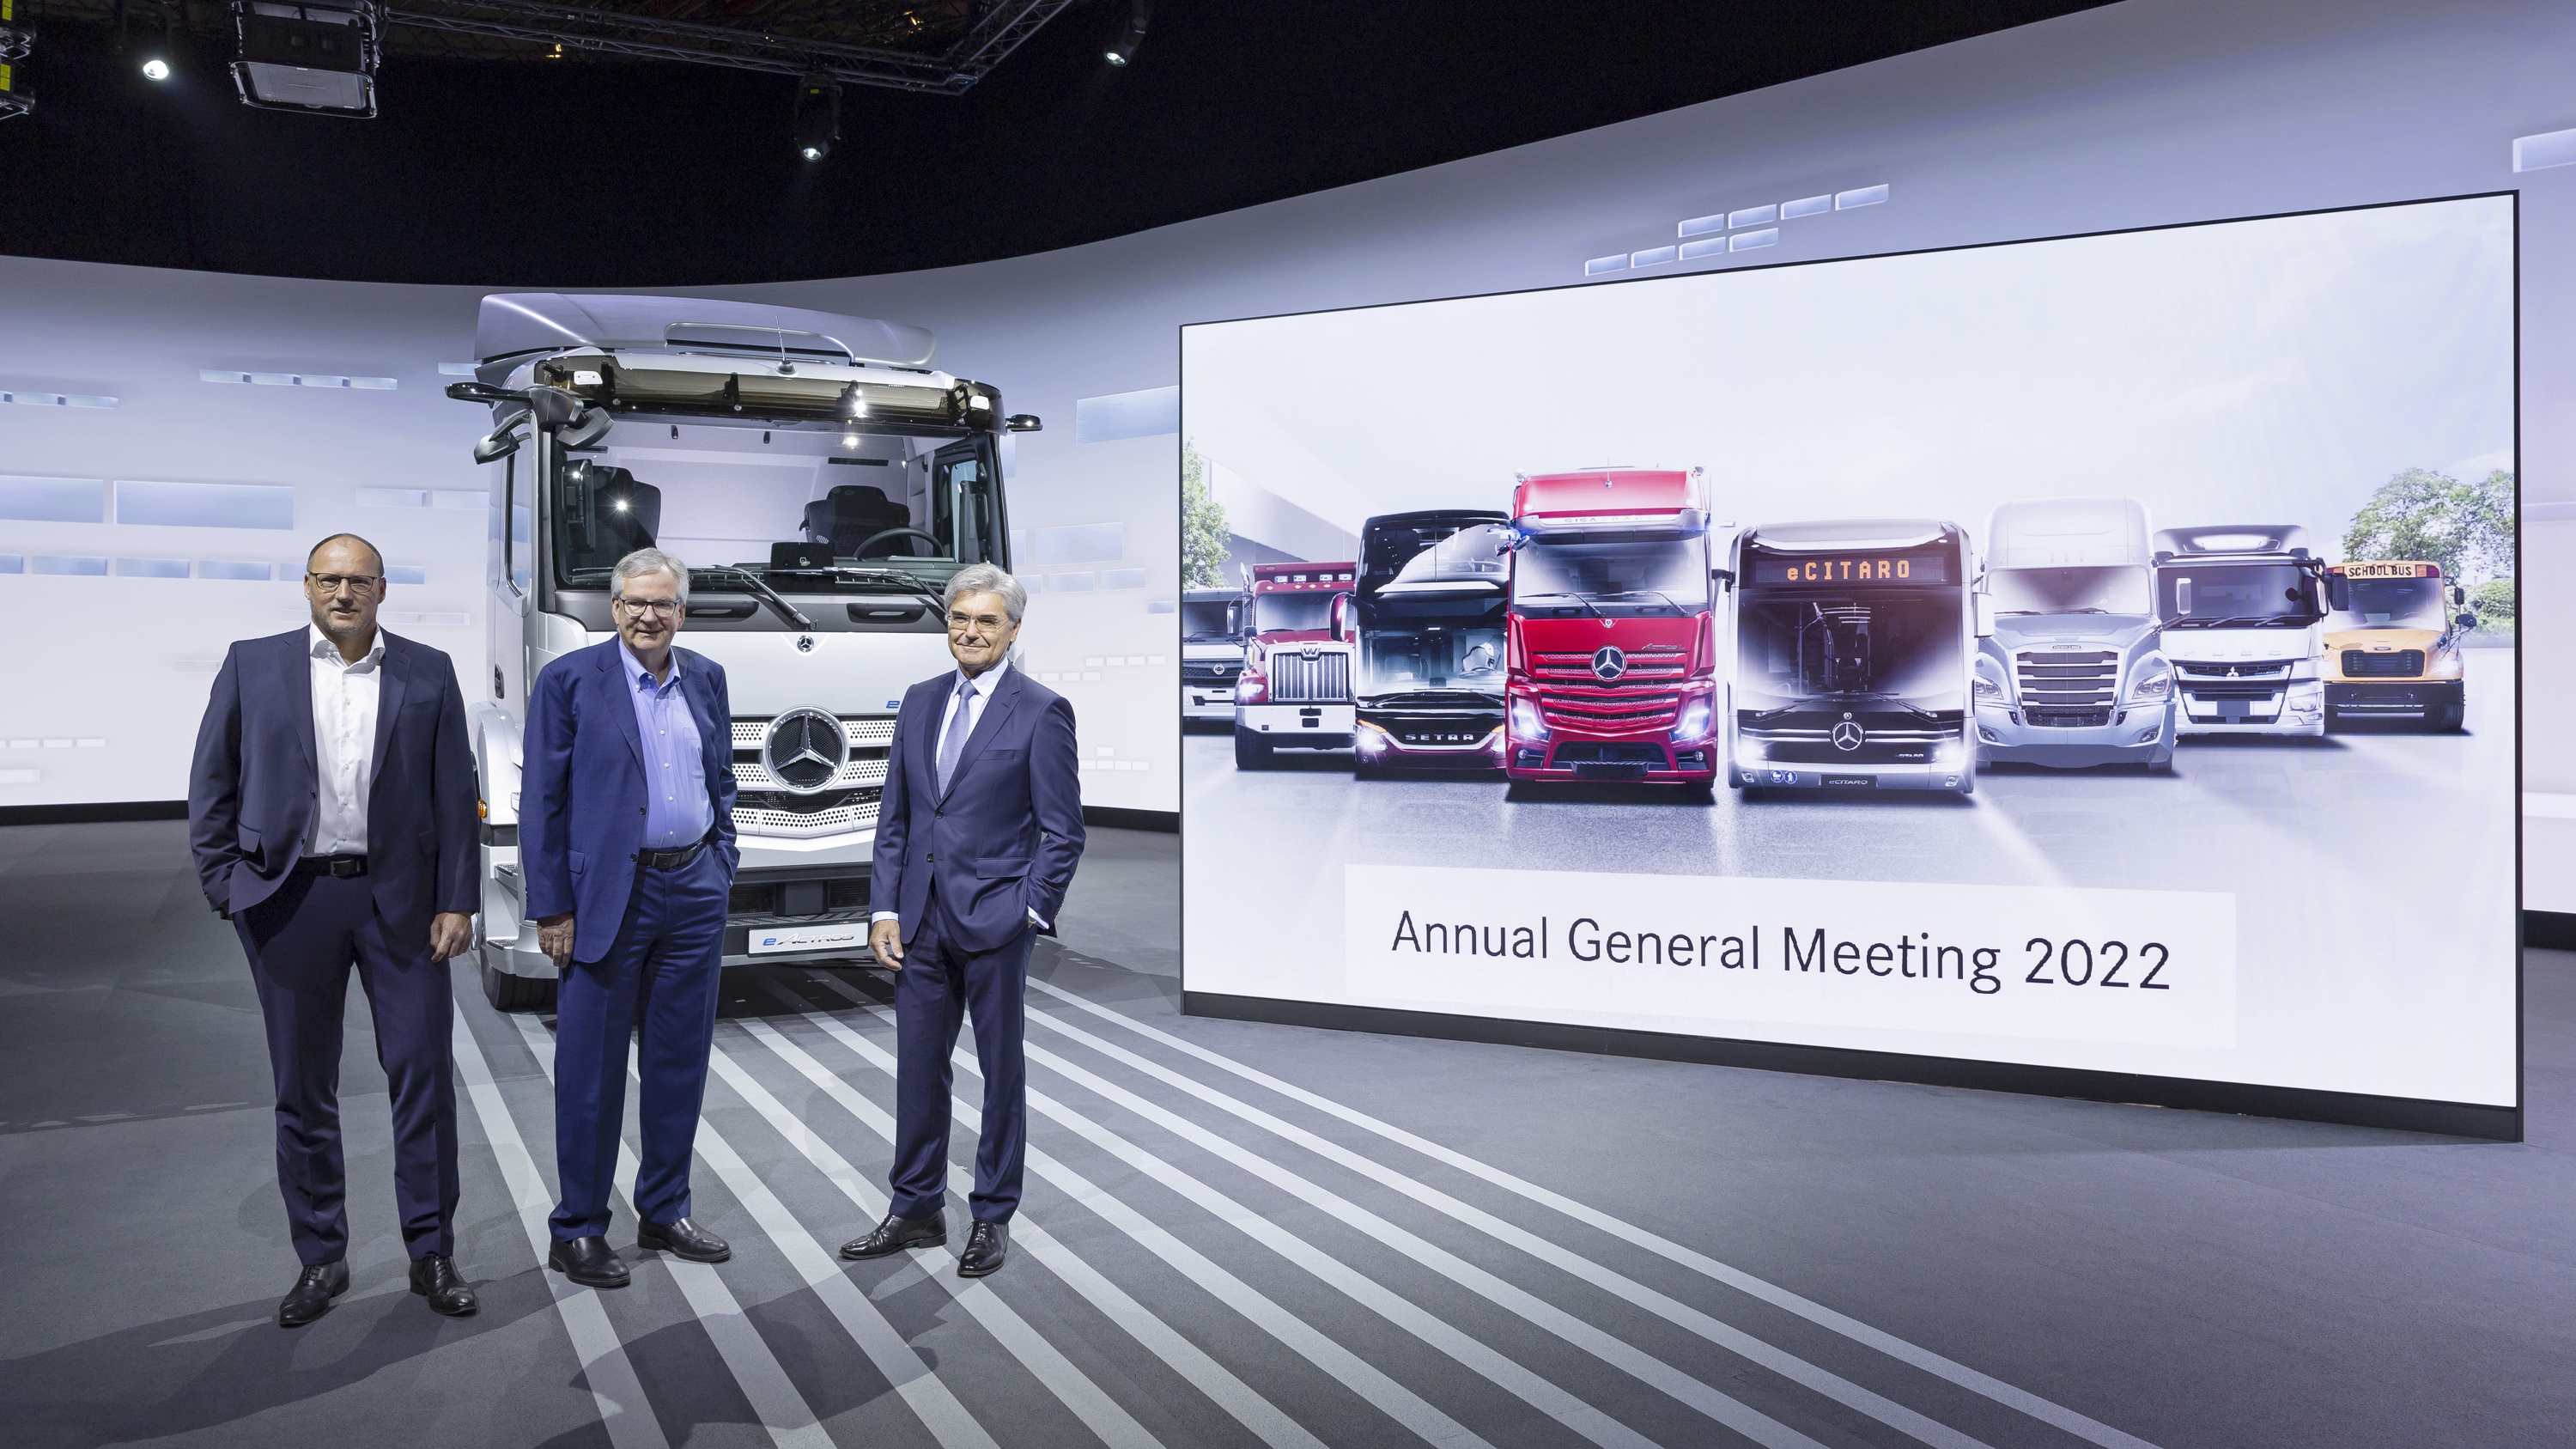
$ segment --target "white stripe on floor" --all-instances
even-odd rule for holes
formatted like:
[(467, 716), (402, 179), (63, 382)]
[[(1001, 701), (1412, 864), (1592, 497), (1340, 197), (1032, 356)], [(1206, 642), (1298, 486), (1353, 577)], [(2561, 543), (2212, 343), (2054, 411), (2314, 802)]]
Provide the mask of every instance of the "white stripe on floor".
[[(1027, 1152), (1027, 1168), (1145, 1247), (1199, 1286), (1427, 1442), (1493, 1449), (1486, 1441), (1327, 1336), (1311, 1327), (1128, 1205), (1033, 1146)], [(809, 1011), (803, 1018), (891, 1077), (897, 1071), (894, 1057), (833, 1016)], [(953, 1121), (970, 1133), (978, 1130), (979, 1114), (962, 1102), (955, 1105)], [(828, 979), (821, 983), (864, 1003), (864, 998)]]
[[(670, 1449), (669, 1442), (642, 1389), (631, 1362), (596, 1295), (551, 1272), (543, 1274), (614, 1449)], [(526, 1147), (460, 1005), (453, 1022), (453, 1054), (473, 1106), (540, 1266), (552, 1240), (548, 1220), (554, 1198)]]
[(1029, 985), (1072, 1006), (1555, 1211), (1905, 1363), (2107, 1449), (2156, 1449), (2150, 1443), (1880, 1330), (1663, 1237), (1179, 1037), (1045, 981), (1031, 978)]
[[(1111, 1449), (1160, 1449), (1158, 1440), (978, 1280), (961, 1280), (939, 1270), (949, 1262), (945, 1251), (923, 1250), (912, 1257), (944, 1289)], [(900, 1372), (939, 1385), (915, 1353), (844, 1272), (837, 1258), (796, 1227), (798, 1267), (890, 1380)], [(865, 1190), (848, 1162), (811, 1132), (719, 1045), (710, 1062), (716, 1074), (873, 1220), (883, 1214), (884, 1200)], [(764, 1217), (763, 1226), (777, 1240), (782, 1233)], [(701, 1122), (701, 1141), (714, 1134), (712, 1125)]]
[[(831, 1449), (830, 1436), (713, 1267), (665, 1256), (669, 1271), (772, 1441), (783, 1449)], [(523, 1014), (512, 1019), (550, 1083), (554, 1080), (554, 1042), (541, 1024)], [(637, 1158), (621, 1137), (615, 1181), (631, 1184), (637, 1169)], [(621, 1186), (616, 1193), (632, 1209), (631, 1194)]]
[(1990, 1449), (1982, 1441), (1938, 1422), (1515, 1225), (1227, 1095), (1042, 1012), (1030, 1012), (1028, 1019), (1398, 1192), (1636, 1306), (1648, 1310), (1722, 1348), (1940, 1449)]
[[(1026, 1250), (1139, 1343), (1273, 1449), (1325, 1449), (1320, 1441), (1066, 1248), (1023, 1212), (1012, 1219), (1013, 1248)], [(870, 1128), (891, 1147), (896, 1137), (892, 1118), (765, 1021), (747, 1020), (740, 1024), (792, 1068)], [(825, 1171), (863, 1211), (873, 1216), (885, 1210), (884, 1197), (831, 1169)], [(971, 1191), (971, 1173), (952, 1164), (950, 1183), (962, 1195)]]

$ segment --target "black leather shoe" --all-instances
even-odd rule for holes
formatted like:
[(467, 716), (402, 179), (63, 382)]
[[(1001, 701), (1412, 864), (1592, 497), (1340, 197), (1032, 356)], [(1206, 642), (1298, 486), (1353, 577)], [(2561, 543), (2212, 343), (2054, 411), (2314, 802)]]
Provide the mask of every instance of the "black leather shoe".
[(445, 1316), (468, 1316), (477, 1312), (478, 1302), (475, 1293), (456, 1272), (449, 1255), (432, 1253), (413, 1260), (410, 1271), (410, 1292), (426, 1297), (431, 1310)]
[(978, 1221), (973, 1222), (958, 1268), (959, 1277), (974, 1278), (988, 1275), (1002, 1266), (1008, 1251), (1009, 1234), (1006, 1221)]
[(701, 1263), (720, 1263), (730, 1259), (730, 1247), (724, 1240), (694, 1224), (690, 1219), (684, 1217), (667, 1224), (638, 1221), (638, 1248), (670, 1253), (687, 1261)]
[(573, 1283), (600, 1289), (620, 1288), (629, 1285), (629, 1269), (610, 1247), (604, 1236), (592, 1235), (568, 1241), (556, 1240), (549, 1251), (548, 1268), (565, 1273)]
[(344, 1259), (327, 1263), (305, 1266), (291, 1291), (280, 1301), (277, 1313), (279, 1326), (290, 1328), (308, 1324), (328, 1312), (336, 1298), (346, 1292), (351, 1282)]
[(842, 1246), (840, 1254), (849, 1259), (869, 1259), (887, 1256), (912, 1248), (944, 1245), (946, 1241), (944, 1214), (936, 1212), (923, 1217), (908, 1219), (890, 1214), (871, 1232)]

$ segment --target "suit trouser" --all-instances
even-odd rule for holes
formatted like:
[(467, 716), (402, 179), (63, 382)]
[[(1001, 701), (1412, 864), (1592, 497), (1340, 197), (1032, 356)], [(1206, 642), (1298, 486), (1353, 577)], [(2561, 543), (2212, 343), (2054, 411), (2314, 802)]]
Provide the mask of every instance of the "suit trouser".
[(665, 1224), (690, 1215), (690, 1160), (702, 1105), (717, 1007), (729, 883), (717, 851), (708, 847), (681, 868), (637, 870), (625, 917), (611, 949), (596, 963), (575, 962), (562, 974), (557, 1001), (556, 1130), (561, 1199), (549, 1221), (558, 1241), (606, 1234), (623, 1120), (630, 1037), (636, 1040), (641, 1151), (633, 1203), (641, 1219)]
[(299, 1260), (309, 1265), (338, 1261), (346, 1256), (345, 1169), (337, 1099), (348, 979), (353, 965), (370, 1006), (379, 1059), (390, 1088), (396, 1200), (410, 1257), (452, 1253), (452, 1222), (459, 1192), (456, 1104), (452, 1066), (453, 1001), (448, 969), (428, 957), (428, 940), (394, 941), (376, 910), (369, 879), (289, 875), (269, 898), (232, 917), (250, 964), (263, 1014), (275, 1087), (278, 1178)]
[(957, 927), (935, 890), (895, 977), (898, 1045), (897, 1144), (891, 1178), (893, 1214), (914, 1219), (941, 1210), (945, 1201), (953, 1081), (952, 1058), (963, 1014), (973, 1019), (979, 1069), (985, 1084), (970, 1213), (978, 1221), (1006, 1221), (1020, 1201), (1026, 1145), (1024, 1042), (1026, 971), (1035, 931), (1025, 927), (1008, 943), (992, 951), (968, 951), (954, 945)]

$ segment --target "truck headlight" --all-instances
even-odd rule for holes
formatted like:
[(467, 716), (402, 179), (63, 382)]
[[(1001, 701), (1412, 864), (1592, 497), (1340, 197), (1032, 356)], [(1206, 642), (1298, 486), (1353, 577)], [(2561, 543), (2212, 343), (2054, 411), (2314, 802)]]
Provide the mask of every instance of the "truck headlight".
[(1363, 721), (1357, 725), (1358, 746), (1362, 752), (1374, 754), (1383, 751), (1391, 744), (1391, 737), (1383, 728), (1372, 723)]
[(1265, 697), (1266, 678), (1262, 675), (1248, 671), (1239, 676), (1235, 682), (1235, 702), (1240, 703), (1260, 703)]
[(1512, 734), (1518, 738), (1534, 741), (1545, 741), (1551, 738), (1535, 700), (1523, 696), (1514, 698), (1511, 703), (1511, 718)]
[(1972, 692), (1974, 700), (1978, 703), (2002, 705), (2006, 702), (2006, 693), (2001, 683), (1980, 672), (1972, 675)]
[(1766, 751), (1763, 743), (1749, 739), (1739, 739), (1736, 752), (1736, 762), (1739, 769), (1748, 772), (1761, 768), (1766, 764)]
[(2134, 702), (2157, 703), (2169, 698), (2172, 691), (2173, 675), (2169, 667), (2158, 664), (2142, 674), (2133, 682), (2129, 697)]
[(2438, 656), (2432, 661), (2427, 671), (2426, 678), (2445, 680), (2460, 679), (2463, 673), (2462, 659), (2458, 653), (2454, 652)]
[(1704, 696), (1690, 700), (1684, 705), (1675, 728), (1675, 739), (1681, 741), (1694, 741), (1706, 737), (1714, 715), (1710, 700)]

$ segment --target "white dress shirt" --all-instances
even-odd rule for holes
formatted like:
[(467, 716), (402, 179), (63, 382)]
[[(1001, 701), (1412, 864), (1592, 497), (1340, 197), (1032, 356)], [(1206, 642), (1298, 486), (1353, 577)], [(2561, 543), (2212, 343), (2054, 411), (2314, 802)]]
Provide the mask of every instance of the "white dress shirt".
[(337, 646), (316, 626), (308, 625), (317, 786), (315, 816), (303, 850), (308, 855), (363, 854), (368, 850), (368, 796), (375, 778), (374, 745), (386, 635), (378, 628), (368, 652), (355, 663), (344, 663)]
[[(939, 729), (933, 736), (934, 779), (937, 753), (960, 709), (967, 711), (962, 725), (966, 738), (971, 738), (985, 707), (1009, 665), (1007, 656), (969, 681), (963, 690), (951, 684)], [(872, 912), (871, 922), (899, 919), (899, 912), (881, 910)], [(1029, 920), (1043, 929), (1047, 924), (1032, 911), (1028, 913)], [(965, 763), (962, 753), (957, 766), (961, 770)]]

